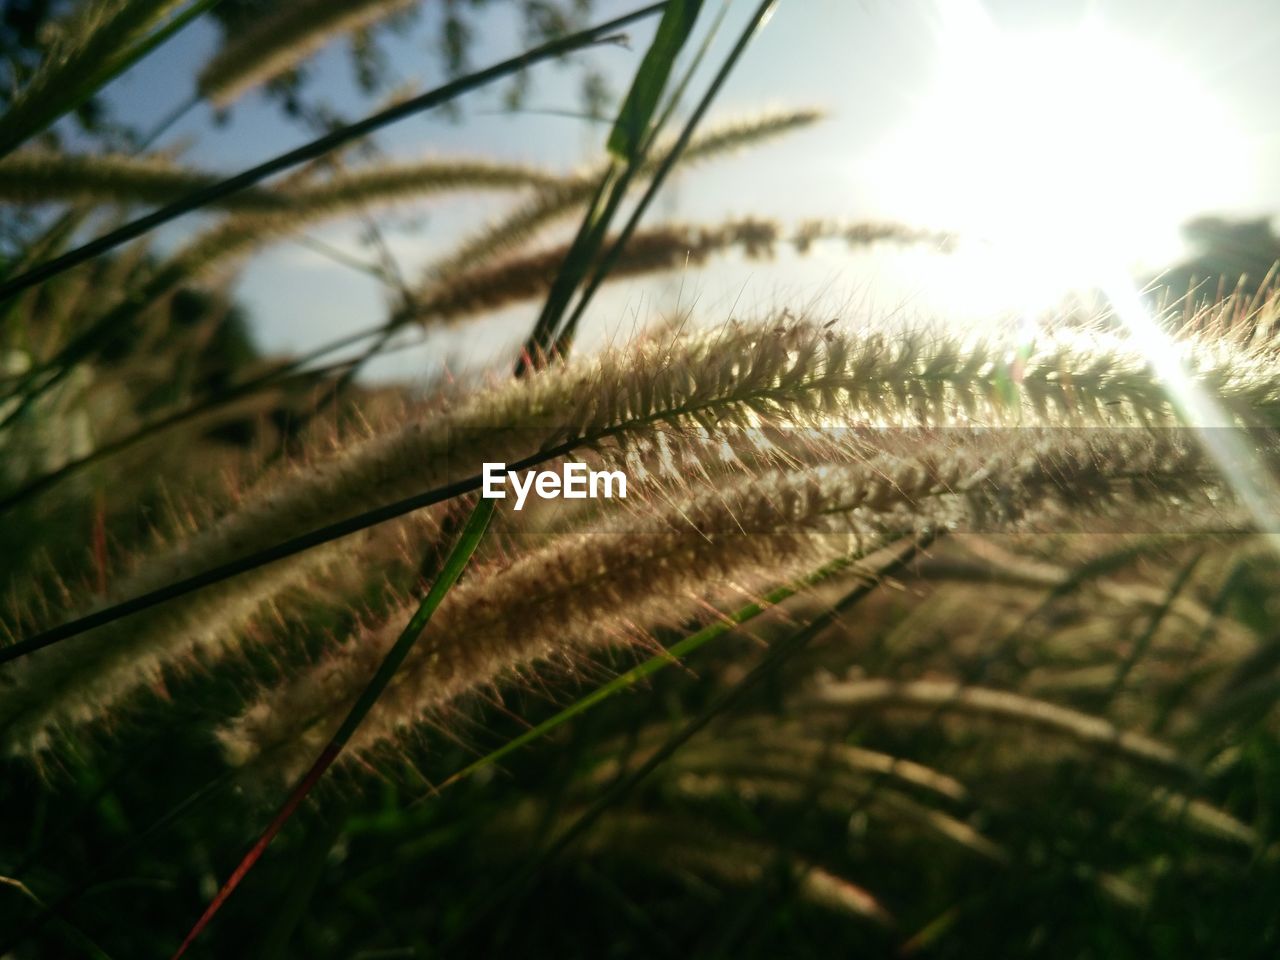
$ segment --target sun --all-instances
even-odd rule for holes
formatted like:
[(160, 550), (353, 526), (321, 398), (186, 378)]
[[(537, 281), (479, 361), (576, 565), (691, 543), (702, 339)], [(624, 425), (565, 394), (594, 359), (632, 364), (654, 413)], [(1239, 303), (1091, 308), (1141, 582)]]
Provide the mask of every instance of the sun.
[(1227, 110), (1173, 57), (1114, 30), (1095, 17), (1066, 29), (1010, 32), (999, 28), (975, 0), (939, 0), (937, 26), (939, 57), (934, 84), (902, 126), (877, 152), (873, 176), (887, 203), (911, 221), (946, 227), (987, 246), (1006, 282), (1024, 286), (1028, 297), (1048, 300), (1066, 290), (1090, 286), (1117, 270), (1166, 264), (1180, 253), (1179, 224), (1198, 213), (1239, 206), (1249, 191), (1248, 149)]

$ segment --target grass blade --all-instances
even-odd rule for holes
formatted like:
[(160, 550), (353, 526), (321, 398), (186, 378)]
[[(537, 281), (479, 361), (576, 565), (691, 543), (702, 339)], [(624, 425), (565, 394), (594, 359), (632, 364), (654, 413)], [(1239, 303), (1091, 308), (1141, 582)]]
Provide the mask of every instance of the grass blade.
[(652, 141), (653, 116), (677, 55), (688, 36), (701, 5), (701, 0), (679, 0), (667, 7), (655, 37), (633, 82), (607, 144), (611, 160), (594, 192), (578, 230), (556, 274), (541, 312), (514, 370), (515, 376), (521, 376), (532, 366), (539, 367), (574, 293), (594, 262), (605, 240), (611, 221), (644, 159), (645, 146)]
[[(46, 129), (61, 117), (81, 106), (114, 79), (140, 61), (195, 19), (214, 7), (221, 0), (196, 0), (190, 6), (150, 33), (132, 41), (129, 35), (145, 29), (165, 12), (166, 4), (150, 9), (139, 4), (136, 10), (127, 6), (117, 11), (111, 21), (99, 28), (83, 47), (47, 70), (35, 81), (39, 91), (16, 104), (0, 121), (0, 156), (4, 156)], [(116, 28), (124, 34), (125, 45), (118, 49), (99, 50), (97, 37), (104, 37), (103, 44), (114, 40)]]
[(842, 615), (875, 590), (885, 579), (903, 568), (932, 544), (938, 535), (936, 531), (925, 531), (913, 538), (867, 580), (857, 585), (827, 610), (793, 633), (772, 645), (761, 661), (739, 681), (713, 698), (703, 710), (690, 719), (632, 772), (616, 780), (566, 829), (471, 914), (469, 925), (458, 936), (464, 936), (510, 896), (516, 893), (548, 863), (590, 828), (608, 808), (644, 779), (723, 711), (734, 706), (749, 692), (835, 622)]
[(481, 541), (494, 511), (495, 500), (482, 498), (473, 510), (458, 540), (429, 591), (330, 741), (289, 795), (275, 817), (230, 875), (173, 955), (172, 960), (182, 957), (260, 858), (268, 846), (338, 756), (351, 736), (374, 705), (460, 575)]
[(681, 662), (705, 645), (803, 590), (816, 585), (847, 569), (852, 563), (851, 558), (842, 558), (825, 565), (796, 583), (781, 586), (763, 595), (760, 601), (749, 603), (677, 642), (666, 649), (590, 692), (559, 712), (453, 774), (439, 785), (441, 790), (497, 763), (507, 756), (548, 734), (558, 727), (616, 694), (633, 687), (643, 680), (668, 666)]
[(769, 18), (778, 0), (763, 0), (741, 34), (733, 49), (725, 60), (675, 143), (662, 161), (628, 221), (613, 244), (600, 259), (590, 280), (583, 291), (573, 312), (556, 338), (554, 352), (562, 352), (568, 349), (579, 322), (592, 298), (620, 256), (624, 247), (637, 228), (641, 219), (691, 139), (694, 132), (755, 33)]
[(0, 302), (63, 272), (147, 233), (153, 229), (295, 166), (318, 157), (406, 117), (442, 104), (535, 63), (605, 40), (618, 29), (663, 10), (667, 4), (664, 0), (563, 38), (552, 41), (350, 124), (143, 216), (56, 258), (0, 284)]
[(675, 0), (667, 8), (659, 24), (656, 35), (644, 58), (620, 111), (607, 143), (607, 150), (621, 161), (632, 161), (638, 159), (661, 95), (667, 83), (676, 58), (691, 33), (702, 5), (702, 0)]

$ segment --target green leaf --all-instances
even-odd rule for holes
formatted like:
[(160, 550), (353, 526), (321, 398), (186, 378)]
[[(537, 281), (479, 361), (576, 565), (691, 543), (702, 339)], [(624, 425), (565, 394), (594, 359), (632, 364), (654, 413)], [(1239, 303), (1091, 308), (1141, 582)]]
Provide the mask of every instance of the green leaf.
[(493, 514), (496, 500), (481, 498), (473, 510), (457, 542), (429, 591), (342, 724), (334, 735), (332, 743), (340, 747), (345, 744), (386, 687), (436, 610), (461, 574), (481, 540)]
[[(210, 184), (20, 274), (0, 282), (0, 302), (147, 233), (161, 225), (223, 199), (300, 164), (315, 159), (404, 118), (448, 102), (471, 91), (537, 63), (597, 43), (624, 25), (658, 12), (662, 4), (652, 4), (614, 19), (541, 45), (516, 56), (390, 106), (214, 184)], [(0, 146), (4, 143), (3, 123), (8, 117), (0, 118)]]
[[(144, 7), (140, 14), (141, 22), (136, 24), (128, 18), (131, 11), (126, 7), (116, 19), (124, 28), (121, 46), (101, 51), (91, 42), (80, 56), (68, 60), (49, 82), (47, 94), (35, 102), (21, 104), (0, 119), (0, 156), (7, 154), (46, 129), (60, 118), (85, 103), (113, 80), (136, 64), (194, 20), (218, 4), (221, 0), (198, 0), (150, 33), (145, 33), (154, 23)], [(112, 31), (103, 28), (101, 35), (108, 38)]]
[(430, 589), (335, 733), (310, 768), (293, 789), (271, 822), (224, 883), (172, 956), (172, 960), (179, 960), (222, 907), (312, 789), (340, 754), (343, 748), (383, 692), (427, 625), (434, 613), (458, 579), (485, 534), (496, 504), (493, 499), (480, 499)]
[(671, 0), (665, 11), (653, 41), (648, 49), (620, 111), (607, 144), (610, 153), (622, 160), (629, 160), (637, 155), (644, 140), (677, 56), (691, 33), (702, 4), (702, 0)]

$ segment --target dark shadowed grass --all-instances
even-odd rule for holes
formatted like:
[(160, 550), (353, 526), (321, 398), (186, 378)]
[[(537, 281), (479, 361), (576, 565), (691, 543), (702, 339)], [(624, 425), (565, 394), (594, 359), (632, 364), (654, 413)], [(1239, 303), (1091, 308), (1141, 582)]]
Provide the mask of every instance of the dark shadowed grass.
[[(852, 334), (783, 319), (756, 336), (729, 326), (709, 349), (680, 354), (678, 336), (636, 348), (667, 361), (572, 414), (594, 425), (577, 436), (569, 424), (511, 469), (606, 451), (659, 473), (639, 483), (632, 514), (584, 509), (546, 530), (484, 500), (469, 507), (478, 474), (383, 504), (389, 473), (377, 472), (369, 511), (324, 510), (291, 536), (114, 602), (92, 603), (141, 562), (204, 530), (205, 516), (183, 502), (199, 476), (227, 468), (259, 475), (284, 450), (296, 451), (303, 481), (349, 448), (348, 424), (367, 415), (374, 439), (403, 426), (351, 378), (407, 321), (411, 293), (393, 260), (370, 269), (398, 296), (390, 317), (304, 357), (139, 403), (140, 418), (114, 441), (31, 473), (0, 502), (20, 519), (34, 501), (49, 547), (90, 558), (39, 593), (16, 578), (5, 623), (57, 624), (0, 648), (0, 703), (22, 693), (23, 659), (97, 626), (164, 625), (164, 606), (351, 534), (335, 569), (273, 597), (239, 627), (231, 650), (192, 649), (83, 728), (63, 729), (0, 773), (0, 949), (12, 956), (164, 956), (175, 931), (154, 918), (203, 914), (187, 936), (218, 956), (426, 956), (451, 955), (829, 957), (833, 950), (879, 956), (1260, 956), (1275, 953), (1280, 762), (1274, 728), (1279, 654), (1271, 632), (1277, 565), (1187, 444), (1158, 447), (1168, 399), (1145, 365), (1095, 346), (1013, 370), (1003, 350), (879, 329)], [(707, 46), (675, 69), (704, 5), (671, 1), (533, 50), (539, 58), (608, 39), (623, 22), (662, 11), (663, 19), (607, 139), (608, 164), (564, 193), (584, 215), (573, 241), (553, 254), (529, 252), (524, 234), (483, 270), (523, 270), (522, 295), (546, 297), (518, 369), (529, 389), (584, 368), (563, 361), (599, 284), (663, 263), (638, 227), (672, 169), (695, 148), (694, 131), (773, 3), (761, 3), (675, 137), (664, 138)], [(20, 257), (3, 322), (43, 362), (2, 382), (24, 424), (79, 366), (124, 383), (172, 353), (155, 379), (186, 383), (195, 361), (167, 324), (176, 284), (196, 279), (165, 262), (128, 289), (151, 294), (41, 339), (41, 318), (74, 314), (74, 282), (113, 274), (126, 251), (58, 273), (93, 245), (60, 256), (83, 221), (74, 206)], [(261, 770), (232, 771), (210, 736), (255, 703), (384, 635), (392, 639), (370, 673), (328, 678), (360, 689), (281, 808)], [(509, 638), (516, 646), (551, 621), (559, 636), (420, 715), (408, 713), (384, 750), (351, 740), (388, 701), (403, 704), (424, 657), (451, 647), (432, 627), (454, 622), (463, 657), (498, 636), (448, 619), (458, 598), (509, 580), (522, 586)], [(787, 577), (727, 561), (760, 545), (699, 524), (699, 511), (733, 496), (740, 526), (753, 502), (771, 523), (847, 519), (857, 535), (839, 559)], [(1020, 458), (1013, 440), (977, 459), (937, 428), (960, 411), (973, 422), (1125, 422), (1124, 442), (1049, 446)], [(1223, 337), (1201, 378), (1245, 416), (1273, 417), (1277, 387), (1275, 340)], [(751, 429), (907, 412), (919, 434), (893, 463), (888, 435), (835, 457), (827, 444), (752, 446)], [(217, 456), (196, 427), (240, 398), (276, 390), (294, 402), (275, 414), (319, 429)], [(663, 510), (684, 514), (691, 550), (671, 534), (669, 553), (602, 553), (593, 539)], [(131, 537), (122, 520), (151, 482), (171, 487), (175, 522)], [(137, 470), (116, 455), (158, 437), (191, 462)], [(1161, 529), (1224, 521), (1219, 535), (1131, 536), (1129, 522)], [(638, 568), (666, 576), (664, 592), (626, 608)], [(550, 216), (566, 202), (554, 186), (509, 221)], [(146, 49), (114, 40), (92, 83)], [(668, 252), (722, 231), (654, 230)], [(846, 470), (840, 491), (798, 482), (834, 464)], [(525, 57), (459, 81), (457, 93), (529, 62)], [(232, 516), (256, 491), (237, 491), (205, 512)], [(223, 881), (251, 824), (271, 824)], [(266, 175), (260, 168), (212, 187), (224, 197)], [(777, 231), (744, 222), (743, 244), (775, 242)], [(559, 564), (538, 581), (520, 564), (546, 555)], [(335, 365), (309, 365), (367, 339), (371, 345)], [(200, 194), (155, 214), (172, 217), (210, 202)], [(960, 541), (999, 537), (1000, 548), (964, 554)], [(804, 511), (815, 489), (835, 497), (821, 512)], [(87, 532), (77, 518), (91, 497), (99, 505)], [(577, 401), (592, 394), (589, 379), (567, 383)], [(180, 21), (143, 32), (152, 47)], [(43, 423), (50, 434), (66, 425), (56, 408)], [(100, 239), (148, 229), (146, 217)], [(874, 453), (874, 479), (855, 473)]]

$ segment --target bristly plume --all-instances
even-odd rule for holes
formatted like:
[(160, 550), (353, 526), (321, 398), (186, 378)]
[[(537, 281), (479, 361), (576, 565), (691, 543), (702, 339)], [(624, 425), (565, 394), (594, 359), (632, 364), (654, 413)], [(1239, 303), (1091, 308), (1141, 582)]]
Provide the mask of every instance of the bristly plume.
[[(574, 659), (643, 631), (696, 616), (703, 599), (727, 588), (750, 591), (783, 582), (839, 555), (860, 554), (922, 529), (977, 524), (1005, 527), (1040, 522), (1058, 505), (1100, 512), (1121, 496), (1124, 509), (1134, 511), (1134, 502), (1177, 502), (1208, 482), (1199, 453), (1176, 438), (1154, 440), (1131, 431), (1093, 431), (1082, 437), (1060, 431), (1028, 430), (936, 437), (923, 430), (891, 451), (858, 462), (751, 475), (730, 486), (690, 492), (682, 484), (653, 494), (646, 510), (627, 510), (454, 589), (436, 615), (430, 635), (407, 659), (398, 676), (351, 743), (349, 754), (379, 747), (437, 714), (459, 698), (542, 662)], [(244, 766), (261, 759), (270, 770), (293, 776), (322, 747), (413, 610), (410, 604), (282, 687), (268, 692), (221, 736), (233, 763)]]
[(368, 27), (414, 6), (418, 0), (347, 0), (338, 4), (327, 0), (290, 0), (257, 21), (248, 29), (225, 39), (223, 46), (201, 71), (197, 83), (200, 94), (218, 107), (225, 107), (244, 93), (277, 77), (295, 67), (336, 37)]
[[(869, 428), (1062, 424), (1125, 427), (1177, 422), (1163, 385), (1135, 346), (1122, 338), (1071, 331), (1048, 332), (1029, 348), (1018, 339), (910, 331), (846, 334), (797, 321), (755, 325), (730, 324), (718, 330), (670, 339), (657, 337), (485, 391), (428, 422), (414, 422), (270, 478), (224, 518), (149, 558), (128, 585), (143, 590), (226, 563), (346, 516), (479, 473), (483, 462), (551, 461), (592, 451), (616, 463), (664, 437), (677, 443), (691, 431), (715, 440), (782, 426)], [(1127, 493), (1155, 500), (1211, 488), (1213, 472), (1181, 441), (1130, 430), (1088, 432), (1066, 447), (1051, 437), (1047, 454), (1024, 446), (949, 449), (945, 430), (940, 444), (884, 453), (897, 459), (839, 490), (810, 491), (794, 501), (809, 475), (797, 474), (783, 487), (767, 483), (747, 492), (730, 514), (732, 529), (741, 530), (753, 511), (792, 504), (762, 528), (776, 531), (778, 519), (803, 520), (802, 502), (825, 512), (912, 510), (908, 492), (945, 491), (1000, 463), (1025, 482), (1005, 487), (988, 512), (1017, 514), (1043, 502), (1051, 490), (1077, 494), (1077, 505), (1103, 501), (1115, 482), (1127, 483)], [(32, 655), (11, 677), (16, 686), (4, 703), (10, 748), (25, 752), (47, 744), (49, 728), (92, 716), (116, 698), (133, 657), (145, 654), (155, 665), (203, 643), (198, 633), (129, 632), (127, 620), (120, 630), (104, 630), (68, 645)], [(1179, 342), (1185, 367), (1247, 423), (1273, 417), (1277, 401), (1274, 351), (1265, 346), (1248, 349), (1189, 338)], [(268, 597), (259, 571), (236, 578), (209, 595), (232, 610), (245, 596)], [(909, 530), (896, 515), (887, 529)]]
[[(605, 278), (610, 282), (658, 272), (704, 266), (711, 258), (737, 247), (750, 259), (772, 258), (780, 244), (789, 243), (800, 254), (807, 253), (815, 242), (827, 239), (842, 239), (851, 247), (864, 247), (878, 243), (927, 244), (946, 249), (949, 237), (891, 223), (844, 223), (821, 220), (805, 221), (788, 234), (778, 223), (757, 218), (739, 218), (714, 226), (674, 224), (636, 231)], [(417, 293), (413, 302), (394, 316), (393, 323), (417, 322), (427, 326), (444, 325), (547, 294), (557, 266), (568, 254), (569, 244), (562, 244), (534, 253), (512, 255), (500, 261), (438, 279)], [(609, 248), (612, 238), (602, 246)]]
[[(411, 162), (391, 163), (359, 168), (319, 183), (299, 186), (261, 187), (236, 192), (217, 205), (240, 212), (295, 213), (300, 224), (315, 216), (336, 214), (393, 201), (452, 190), (550, 189), (562, 184), (564, 177), (526, 165), (500, 163), (468, 158), (442, 158)], [(159, 156), (81, 155), (39, 149), (19, 151), (0, 161), (0, 198), (20, 202), (75, 201), (121, 204), (163, 204), (217, 183), (224, 177), (218, 173), (189, 168)]]
[[(525, 204), (461, 244), (443, 260), (431, 266), (423, 282), (427, 284), (447, 279), (456, 272), (471, 269), (499, 255), (516, 249), (536, 238), (549, 227), (572, 215), (586, 203), (599, 181), (600, 172), (598, 168), (576, 176), (554, 189), (541, 192)], [(823, 113), (812, 108), (768, 113), (756, 118), (731, 120), (710, 127), (694, 136), (680, 158), (680, 167), (712, 159), (811, 125), (822, 119)], [(652, 176), (670, 145), (659, 143), (638, 171), (642, 180)]]
[(36, 135), (64, 111), (75, 105), (75, 98), (83, 85), (125, 49), (143, 37), (181, 4), (183, 0), (91, 0), (53, 27), (53, 40), (41, 65), (16, 95), (0, 119), (0, 158)]

